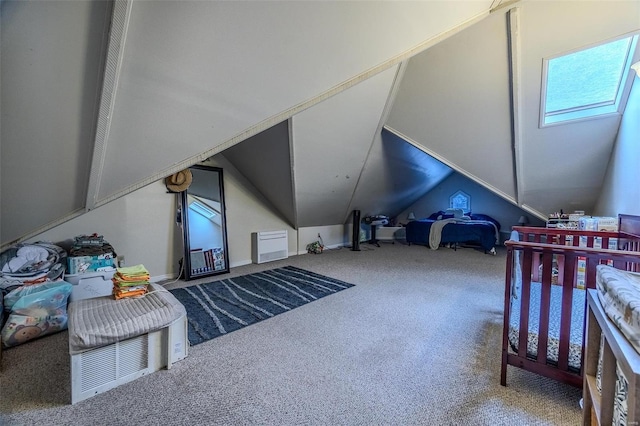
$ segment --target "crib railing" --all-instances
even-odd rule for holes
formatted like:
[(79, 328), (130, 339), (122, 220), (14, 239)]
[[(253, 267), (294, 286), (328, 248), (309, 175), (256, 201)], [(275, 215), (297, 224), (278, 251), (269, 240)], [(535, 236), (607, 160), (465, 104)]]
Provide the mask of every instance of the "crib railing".
[[(501, 385), (506, 385), (507, 365), (513, 365), (578, 387), (582, 386), (582, 367), (579, 372), (569, 366), (569, 355), (573, 288), (595, 288), (596, 268), (597, 264), (609, 264), (622, 270), (640, 271), (640, 236), (617, 232), (585, 231), (550, 228), (513, 227), (519, 234), (521, 241), (508, 240), (505, 244), (507, 248), (507, 264), (505, 280), (505, 308), (502, 355)], [(550, 363), (547, 358), (549, 327), (549, 313), (552, 285), (561, 285), (563, 289), (562, 294), (559, 345), (557, 363)], [(532, 281), (542, 282), (539, 321), (537, 353), (532, 357), (527, 351), (529, 327), (530, 290)], [(521, 297), (518, 301), (521, 313), (518, 334), (518, 348), (511, 350), (508, 336), (514, 280), (517, 272), (515, 268), (519, 268), (521, 275)], [(621, 242), (630, 250), (616, 250), (601, 247), (612, 247)]]

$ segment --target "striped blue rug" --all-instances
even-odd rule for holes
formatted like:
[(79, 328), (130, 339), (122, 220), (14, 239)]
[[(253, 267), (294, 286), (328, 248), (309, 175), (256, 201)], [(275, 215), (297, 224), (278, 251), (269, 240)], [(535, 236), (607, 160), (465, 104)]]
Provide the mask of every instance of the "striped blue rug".
[(188, 320), (188, 337), (192, 346), (290, 310), (355, 285), (291, 266), (287, 266), (261, 272), (178, 289), (169, 290), (186, 308)]

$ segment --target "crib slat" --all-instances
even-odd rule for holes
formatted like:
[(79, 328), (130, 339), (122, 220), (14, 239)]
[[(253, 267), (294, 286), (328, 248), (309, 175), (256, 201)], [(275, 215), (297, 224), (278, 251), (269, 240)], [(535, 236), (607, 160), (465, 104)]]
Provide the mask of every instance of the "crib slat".
[(528, 333), (529, 323), (530, 295), (531, 287), (531, 279), (532, 251), (523, 251), (521, 260), (523, 273), (522, 276), (522, 283), (520, 307), (520, 321), (518, 347), (518, 354), (526, 358), (527, 352)]
[(511, 301), (514, 294), (515, 275), (514, 264), (514, 248), (507, 246), (505, 281), (504, 312), (503, 323), (502, 356), (500, 383), (502, 386), (506, 386), (506, 381), (509, 352), (509, 334), (511, 310)]
[[(596, 268), (599, 263), (599, 258), (593, 255), (589, 255), (591, 256), (587, 256), (586, 274), (586, 278), (585, 280), (587, 288), (596, 288)], [(602, 259), (603, 263), (607, 263), (605, 259)]]
[(562, 303), (560, 325), (560, 330), (558, 354), (558, 368), (563, 371), (567, 371), (569, 368), (568, 362), (569, 358), (570, 334), (573, 296), (573, 284), (571, 281), (567, 281), (563, 284), (562, 293)]
[(549, 328), (549, 318), (551, 294), (553, 255), (550, 251), (543, 254), (542, 271), (542, 285), (540, 301), (539, 324), (538, 340), (537, 351), (538, 349), (537, 358), (538, 362), (542, 363), (546, 363), (547, 355)]

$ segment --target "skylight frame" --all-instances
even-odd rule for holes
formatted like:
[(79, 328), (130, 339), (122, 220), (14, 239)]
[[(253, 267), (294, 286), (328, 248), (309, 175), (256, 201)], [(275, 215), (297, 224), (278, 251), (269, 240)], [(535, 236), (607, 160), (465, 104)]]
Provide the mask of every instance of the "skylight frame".
[[(633, 79), (633, 74), (630, 70), (630, 66), (636, 61), (640, 53), (638, 40), (640, 32), (636, 31), (603, 42), (594, 44), (550, 57), (543, 58), (539, 123), (540, 128), (576, 122), (601, 118), (617, 114), (622, 115)], [(582, 105), (548, 113), (546, 111), (548, 75), (549, 62), (554, 59), (562, 57), (620, 40), (630, 38), (625, 60), (619, 82), (615, 100)]]
[(211, 219), (216, 216), (216, 213), (210, 208), (204, 204), (197, 200), (193, 200), (189, 205), (189, 209), (203, 216), (208, 219)]

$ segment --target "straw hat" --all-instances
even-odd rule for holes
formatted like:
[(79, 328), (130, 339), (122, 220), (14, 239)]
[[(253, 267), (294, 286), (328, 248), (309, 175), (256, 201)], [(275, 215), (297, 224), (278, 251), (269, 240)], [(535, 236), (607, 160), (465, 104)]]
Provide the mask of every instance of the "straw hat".
[(190, 169), (185, 169), (170, 176), (165, 179), (165, 183), (168, 190), (172, 192), (181, 192), (187, 189), (191, 185), (192, 181), (192, 174)]

